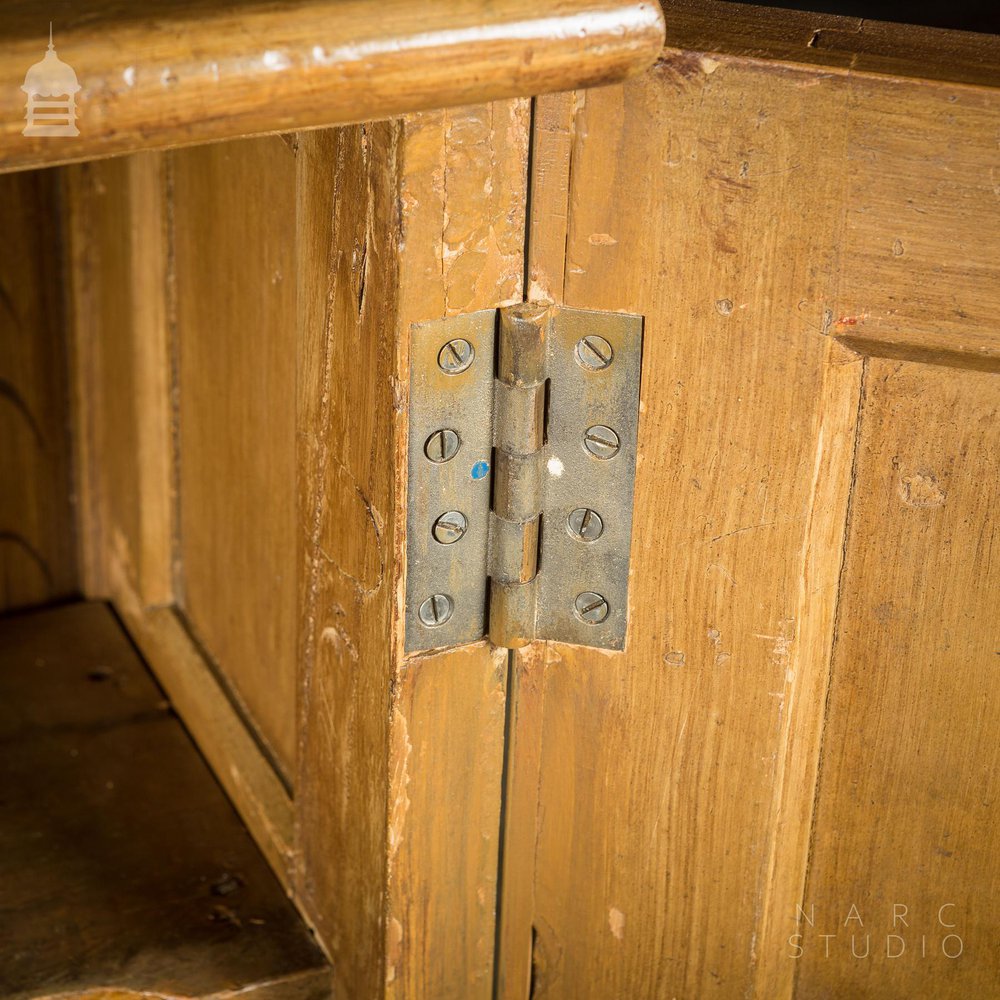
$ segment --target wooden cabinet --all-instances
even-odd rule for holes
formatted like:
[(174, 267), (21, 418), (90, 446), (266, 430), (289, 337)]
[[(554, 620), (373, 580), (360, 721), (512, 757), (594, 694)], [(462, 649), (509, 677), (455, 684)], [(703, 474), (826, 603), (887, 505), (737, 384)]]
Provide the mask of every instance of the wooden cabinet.
[[(422, 998), (970, 997), (996, 990), (999, 544), (1000, 49), (995, 38), (705, 2), (666, 4), (666, 47), (657, 7), (641, 3), (467, 4), (447, 10), (400, 2), (393, 45), (379, 4), (297, 4), (276, 28), (266, 7), (246, 6), (247, 38), (290, 63), (273, 95), (264, 64), (242, 62), (223, 16), (205, 23), (223, 58), (217, 88), (200, 62), (149, 38), (139, 54), (177, 78), (173, 118), (159, 89), (137, 90), (125, 127), (110, 126), (118, 85), (92, 89), (93, 129), (57, 156), (43, 141), (0, 132), (0, 162), (11, 169), (82, 160), (0, 178), (11, 241), (3, 254), (5, 380), (0, 419), (2, 597), (9, 608), (80, 594), (110, 602), (331, 962), (336, 996)], [(410, 326), (524, 301), (642, 315), (644, 336), (627, 645), (621, 653), (544, 640), (513, 652), (482, 642), (413, 655), (403, 652)], [(79, 27), (67, 35), (109, 82), (120, 50)], [(172, 13), (179, 38), (206, 4)]]

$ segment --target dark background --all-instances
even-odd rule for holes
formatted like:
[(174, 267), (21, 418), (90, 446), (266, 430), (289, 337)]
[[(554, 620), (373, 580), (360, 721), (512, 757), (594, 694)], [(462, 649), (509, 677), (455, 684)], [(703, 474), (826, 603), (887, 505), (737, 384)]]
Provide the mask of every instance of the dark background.
[[(756, 0), (756, 5), (843, 15), (868, 19), (992, 33), (1000, 33), (1000, 0), (917, 0), (911, 3), (890, 2), (890, 0), (794, 0)], [(729, 0), (736, 3), (746, 3), (750, 0)]]

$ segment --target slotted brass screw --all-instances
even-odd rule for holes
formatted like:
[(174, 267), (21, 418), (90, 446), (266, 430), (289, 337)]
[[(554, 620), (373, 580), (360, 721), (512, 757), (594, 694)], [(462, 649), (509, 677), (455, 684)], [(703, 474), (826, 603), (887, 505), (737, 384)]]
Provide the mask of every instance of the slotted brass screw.
[(435, 594), (422, 602), (418, 610), (418, 617), (423, 624), (428, 627), (435, 627), (443, 625), (451, 618), (454, 608), (454, 604), (450, 596), (443, 594)]
[(438, 363), (441, 370), (450, 375), (457, 375), (467, 370), (474, 360), (475, 352), (471, 343), (464, 339), (459, 338), (448, 341), (441, 349), (438, 355)]
[(446, 545), (455, 543), (463, 537), (468, 527), (468, 521), (464, 514), (458, 511), (447, 511), (436, 520), (432, 530), (433, 537), (441, 544)]
[(591, 625), (601, 624), (607, 618), (609, 611), (608, 601), (602, 595), (592, 592), (583, 592), (577, 596), (574, 606), (575, 613), (582, 622)]
[(599, 459), (605, 460), (613, 458), (618, 452), (620, 448), (620, 440), (615, 431), (604, 425), (595, 425), (588, 428), (584, 436), (584, 446), (589, 453)]
[(567, 520), (567, 528), (571, 536), (581, 541), (592, 542), (601, 537), (604, 527), (602, 518), (597, 512), (589, 508), (578, 508), (571, 512)]
[(426, 457), (431, 461), (437, 464), (448, 462), (457, 454), (461, 446), (461, 441), (457, 432), (449, 428), (435, 430), (426, 440), (424, 450)]
[(614, 353), (610, 343), (602, 337), (594, 335), (590, 335), (581, 339), (577, 344), (575, 350), (575, 356), (578, 363), (583, 367), (592, 371), (598, 371), (608, 368), (612, 362)]

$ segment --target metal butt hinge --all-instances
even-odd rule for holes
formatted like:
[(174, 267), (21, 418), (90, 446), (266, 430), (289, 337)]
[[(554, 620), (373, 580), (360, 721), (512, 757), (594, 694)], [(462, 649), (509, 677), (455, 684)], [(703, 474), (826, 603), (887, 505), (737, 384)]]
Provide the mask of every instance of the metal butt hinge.
[(620, 650), (625, 642), (642, 343), (642, 316), (525, 304), (424, 323), (411, 327), (405, 649), (416, 651), (477, 641), (487, 633), (494, 645), (517, 648), (539, 638)]

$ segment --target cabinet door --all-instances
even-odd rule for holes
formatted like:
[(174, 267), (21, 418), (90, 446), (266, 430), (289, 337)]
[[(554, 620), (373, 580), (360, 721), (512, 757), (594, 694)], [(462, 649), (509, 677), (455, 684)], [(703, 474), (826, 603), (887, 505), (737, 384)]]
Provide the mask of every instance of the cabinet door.
[[(1000, 536), (1000, 340), (995, 319), (1000, 301), (999, 110), (996, 40), (875, 26), (870, 36), (831, 18), (825, 35), (782, 11), (782, 38), (767, 35), (777, 21), (692, 19), (682, 8), (668, 25), (668, 48), (655, 68), (626, 85), (538, 99), (535, 110), (529, 263), (530, 293), (571, 306), (642, 313), (645, 331), (627, 648), (620, 654), (549, 642), (521, 651), (513, 662), (499, 973), (504, 998), (986, 996), (998, 978), (995, 913)], [(954, 65), (906, 63), (910, 51), (953, 53)]]

